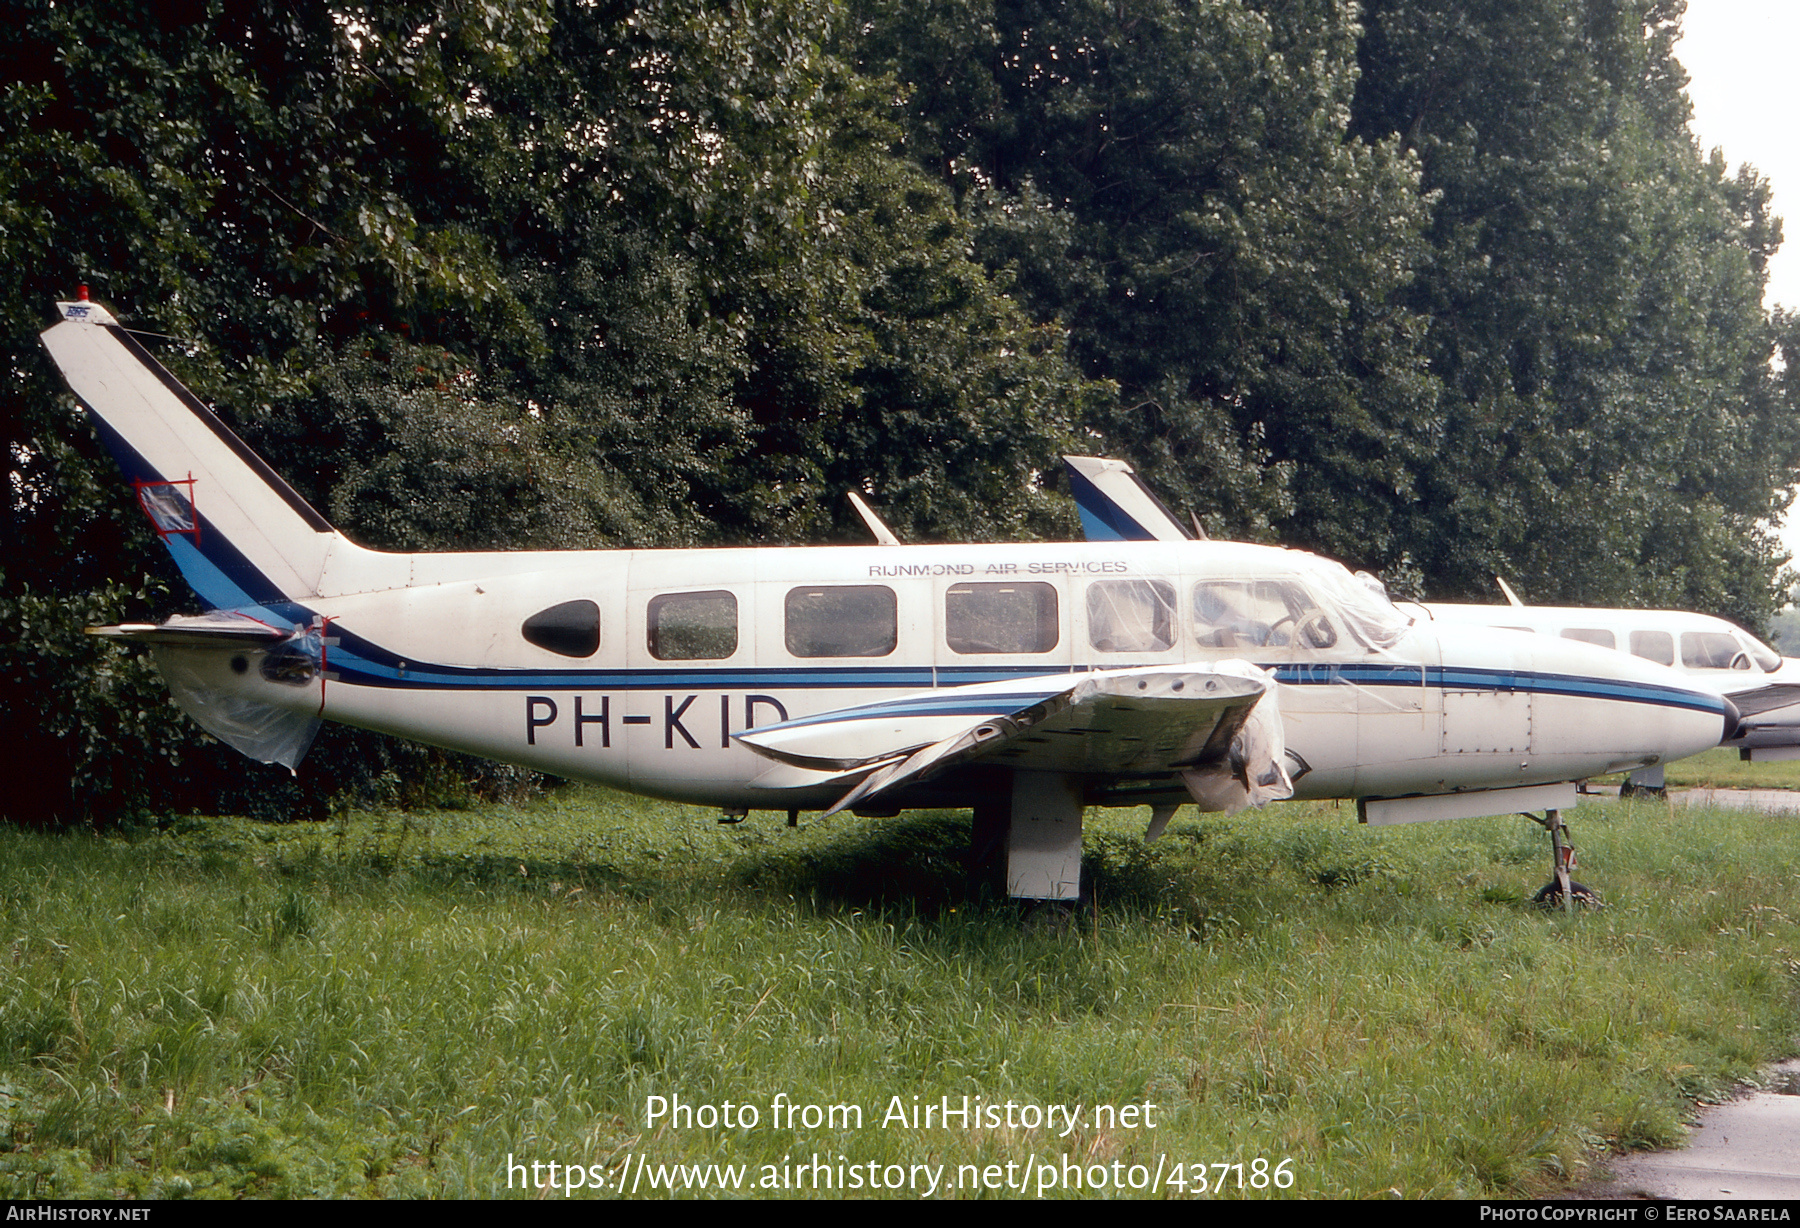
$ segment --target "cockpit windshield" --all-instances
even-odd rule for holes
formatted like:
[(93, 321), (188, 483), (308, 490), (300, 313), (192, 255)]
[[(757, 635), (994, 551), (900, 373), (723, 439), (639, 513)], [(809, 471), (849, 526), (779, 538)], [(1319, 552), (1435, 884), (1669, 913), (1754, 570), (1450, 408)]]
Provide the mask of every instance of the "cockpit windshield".
[(1307, 582), (1315, 587), (1336, 606), (1349, 632), (1370, 649), (1387, 649), (1403, 638), (1412, 625), (1412, 620), (1394, 606), (1381, 582), (1365, 572), (1351, 573), (1341, 563), (1311, 555), (1307, 560), (1308, 567)]
[(1297, 573), (1273, 578), (1211, 578), (1198, 581), (1191, 590), (1195, 640), (1201, 648), (1233, 652), (1279, 649), (1307, 652), (1334, 648), (1343, 643), (1357, 643), (1368, 649), (1388, 649), (1405, 635), (1412, 622), (1386, 599), (1385, 590), (1371, 577), (1354, 577), (1338, 563), (1298, 554), (1292, 556), (1303, 568)]
[(1196, 640), (1204, 648), (1231, 650), (1278, 648), (1330, 648), (1339, 641), (1335, 622), (1303, 582), (1286, 578), (1273, 580), (1222, 579), (1198, 581), (1193, 592)]
[(1762, 672), (1774, 672), (1781, 667), (1783, 659), (1774, 649), (1754, 636), (1740, 629), (1737, 634)]

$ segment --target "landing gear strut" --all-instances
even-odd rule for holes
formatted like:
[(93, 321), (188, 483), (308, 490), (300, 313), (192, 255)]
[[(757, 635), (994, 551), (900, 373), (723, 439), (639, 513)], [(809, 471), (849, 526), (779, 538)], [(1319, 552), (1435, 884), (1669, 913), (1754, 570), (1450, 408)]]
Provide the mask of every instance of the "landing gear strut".
[(968, 866), (969, 896), (978, 897), (998, 884), (1008, 898), (1035, 901), (1072, 903), (1080, 898), (1082, 831), (1085, 804), (1078, 781), (1070, 775), (1040, 771), (1015, 771), (1007, 794), (975, 806)]
[(1547, 809), (1541, 819), (1533, 813), (1524, 815), (1550, 832), (1553, 848), (1553, 879), (1534, 896), (1534, 903), (1547, 909), (1560, 905), (1566, 913), (1572, 914), (1577, 903), (1587, 907), (1600, 907), (1599, 896), (1587, 887), (1574, 881), (1572, 875), (1577, 863), (1575, 851), (1559, 809)]

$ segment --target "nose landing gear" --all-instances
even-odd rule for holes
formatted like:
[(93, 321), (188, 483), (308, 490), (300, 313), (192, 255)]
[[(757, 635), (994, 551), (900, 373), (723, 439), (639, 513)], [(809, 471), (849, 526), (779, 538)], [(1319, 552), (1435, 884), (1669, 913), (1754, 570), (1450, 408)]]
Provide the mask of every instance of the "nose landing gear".
[(1528, 812), (1524, 816), (1544, 827), (1551, 835), (1553, 850), (1553, 879), (1533, 897), (1534, 904), (1547, 909), (1561, 906), (1566, 913), (1573, 913), (1576, 904), (1589, 908), (1602, 907), (1600, 897), (1589, 888), (1574, 881), (1572, 875), (1577, 863), (1574, 847), (1568, 835), (1568, 829), (1559, 809), (1547, 809), (1542, 818)]

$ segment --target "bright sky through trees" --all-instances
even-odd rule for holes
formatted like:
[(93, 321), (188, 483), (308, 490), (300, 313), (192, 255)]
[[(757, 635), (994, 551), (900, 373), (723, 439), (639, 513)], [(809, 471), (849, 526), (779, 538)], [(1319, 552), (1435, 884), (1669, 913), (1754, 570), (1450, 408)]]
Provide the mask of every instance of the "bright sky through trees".
[[(1693, 107), (1692, 127), (1703, 149), (1721, 148), (1729, 164), (1751, 163), (1770, 181), (1774, 191), (1773, 212), (1787, 217), (1788, 240), (1770, 263), (1765, 304), (1800, 308), (1800, 259), (1795, 256), (1795, 235), (1800, 232), (1800, 215), (1793, 214), (1790, 203), (1800, 196), (1800, 144), (1793, 130), (1788, 95), (1792, 89), (1785, 71), (1800, 41), (1800, 8), (1787, 0), (1689, 0), (1677, 55), (1690, 77), (1688, 91)], [(1800, 557), (1800, 519), (1790, 510), (1781, 534), (1789, 551)]]
[(1796, 258), (1794, 240), (1800, 217), (1792, 212), (1792, 202), (1800, 198), (1800, 144), (1792, 124), (1791, 81), (1786, 74), (1800, 40), (1800, 7), (1787, 0), (1689, 0), (1677, 55), (1691, 78), (1688, 92), (1694, 108), (1692, 127), (1703, 149), (1721, 148), (1730, 166), (1749, 161), (1773, 184), (1776, 213), (1789, 218), (1789, 240), (1771, 263), (1766, 304), (1800, 308), (1800, 258)]

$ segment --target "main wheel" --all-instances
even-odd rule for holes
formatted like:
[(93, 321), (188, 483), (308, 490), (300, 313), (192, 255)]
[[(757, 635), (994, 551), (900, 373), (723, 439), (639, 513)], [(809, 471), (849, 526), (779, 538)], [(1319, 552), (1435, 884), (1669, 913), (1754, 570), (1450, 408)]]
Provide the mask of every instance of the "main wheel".
[[(1533, 898), (1534, 905), (1548, 909), (1560, 908), (1564, 902), (1559, 884), (1553, 880), (1540, 890)], [(1602, 908), (1603, 904), (1598, 894), (1582, 884), (1571, 882), (1571, 894), (1576, 905), (1585, 908)]]

